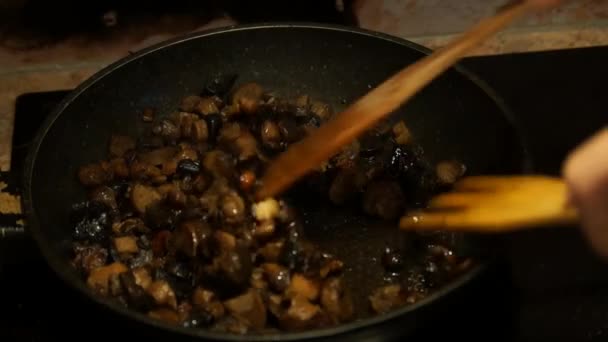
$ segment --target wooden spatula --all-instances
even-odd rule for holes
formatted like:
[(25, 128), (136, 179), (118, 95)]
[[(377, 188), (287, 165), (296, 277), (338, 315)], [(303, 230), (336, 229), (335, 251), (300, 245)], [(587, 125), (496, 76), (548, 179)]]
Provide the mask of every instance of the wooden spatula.
[(301, 177), (322, 164), (368, 129), (407, 101), (439, 75), (452, 66), (462, 57), (489, 37), (516, 19), (539, 8), (526, 1), (512, 4), (504, 7), (495, 15), (482, 21), (452, 43), (402, 70), (375, 88), (307, 137), (289, 148), (270, 164), (262, 180), (261, 185), (256, 195), (260, 199), (274, 196), (283, 191)]
[(412, 212), (400, 219), (400, 228), (404, 230), (449, 230), (497, 233), (502, 232), (542, 227), (552, 227), (566, 225), (575, 225), (578, 220), (578, 212), (569, 204), (566, 184), (559, 178), (540, 175), (514, 175), (510, 176), (474, 176), (463, 178), (455, 184), (453, 190), (439, 195), (430, 200), (427, 210)]

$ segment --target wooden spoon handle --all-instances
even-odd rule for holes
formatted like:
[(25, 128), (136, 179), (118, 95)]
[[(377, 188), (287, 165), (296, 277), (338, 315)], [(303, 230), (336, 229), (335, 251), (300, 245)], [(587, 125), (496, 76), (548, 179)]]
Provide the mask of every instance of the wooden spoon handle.
[(398, 108), (439, 75), (450, 67), (469, 51), (511, 22), (534, 8), (529, 2), (521, 2), (504, 8), (495, 15), (483, 20), (461, 37), (443, 48), (407, 67), (388, 79), (355, 102), (349, 107), (299, 142), (291, 146), (274, 161), (270, 165), (266, 172), (256, 195), (260, 199), (274, 196), (283, 191), (295, 181), (326, 161), (385, 116)]

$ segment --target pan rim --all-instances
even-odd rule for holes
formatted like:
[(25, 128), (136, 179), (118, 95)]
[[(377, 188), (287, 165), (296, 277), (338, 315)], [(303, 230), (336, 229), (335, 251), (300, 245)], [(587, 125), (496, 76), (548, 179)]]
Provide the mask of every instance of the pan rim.
[[(46, 135), (63, 112), (76, 98), (94, 84), (115, 70), (139, 59), (149, 54), (175, 45), (209, 36), (224, 34), (247, 30), (278, 29), (290, 28), (337, 31), (380, 39), (412, 49), (426, 55), (433, 51), (412, 41), (390, 35), (360, 28), (341, 25), (299, 22), (279, 22), (273, 23), (240, 24), (186, 34), (155, 44), (116, 61), (101, 69), (78, 86), (58, 104), (49, 116), (45, 119), (37, 133), (26, 157), (24, 169), (24, 189), (22, 199), (25, 216), (27, 220), (27, 231), (31, 234), (47, 263), (63, 281), (93, 302), (125, 317), (149, 326), (192, 337), (217, 340), (234, 341), (270, 341), (285, 340), (289, 341), (331, 337), (364, 329), (415, 312), (420, 308), (439, 300), (471, 281), (487, 268), (489, 261), (483, 261), (475, 266), (471, 270), (414, 304), (383, 314), (333, 327), (300, 332), (282, 332), (270, 335), (254, 334), (241, 335), (211, 332), (204, 329), (195, 329), (173, 326), (150, 318), (144, 314), (122, 307), (91, 292), (80, 279), (76, 280), (74, 275), (64, 268), (64, 264), (58, 260), (50, 247), (42, 237), (42, 227), (35, 214), (31, 189), (37, 154)], [(519, 142), (522, 155), (522, 169), (527, 171), (532, 169), (527, 146), (511, 112), (504, 102), (491, 87), (458, 63), (452, 68), (486, 94), (500, 110), (501, 114), (513, 131)]]

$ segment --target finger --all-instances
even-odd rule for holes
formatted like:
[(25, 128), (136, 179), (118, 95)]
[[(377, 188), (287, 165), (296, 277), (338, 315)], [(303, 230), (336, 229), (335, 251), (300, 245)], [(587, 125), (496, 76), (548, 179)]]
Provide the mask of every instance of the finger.
[(606, 153), (608, 149), (608, 130), (602, 130), (583, 143), (569, 155), (564, 164), (563, 174), (568, 187), (570, 203), (579, 210), (582, 230), (595, 251), (608, 258), (608, 209), (608, 162), (608, 157)]
[(429, 201), (429, 206), (433, 208), (443, 208), (447, 209), (454, 208), (461, 208), (478, 205), (487, 201), (491, 199), (488, 197), (493, 195), (492, 194), (472, 192), (469, 193), (465, 192), (454, 192), (452, 193), (447, 193), (439, 195)]

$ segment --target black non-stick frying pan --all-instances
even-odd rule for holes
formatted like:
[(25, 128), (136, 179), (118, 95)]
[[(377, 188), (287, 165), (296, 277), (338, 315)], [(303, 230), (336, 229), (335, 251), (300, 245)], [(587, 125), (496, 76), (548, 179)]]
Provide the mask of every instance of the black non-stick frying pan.
[[(147, 106), (157, 108), (161, 114), (168, 114), (182, 96), (198, 92), (209, 79), (218, 73), (238, 74), (239, 82), (254, 81), (287, 95), (306, 93), (329, 102), (339, 110), (404, 66), (424, 56), (429, 51), (410, 42), (380, 34), (351, 28), (320, 25), (273, 24), (234, 27), (189, 35), (154, 46), (115, 63), (98, 73), (79, 87), (61, 103), (43, 125), (27, 158), (23, 198), (28, 230), (52, 269), (71, 286), (95, 302), (150, 328), (181, 335), (221, 340), (318, 339), (368, 339), (391, 338), (391, 332), (401, 335), (427, 315), (428, 309), (447, 302), (448, 296), (475, 278), (483, 267), (483, 262), (449, 285), (416, 304), (385, 315), (362, 319), (336, 328), (270, 336), (242, 336), (213, 334), (206, 331), (166, 326), (145, 316), (99, 298), (90, 291), (68, 262), (72, 232), (67, 217), (71, 205), (83, 199), (85, 195), (75, 176), (80, 165), (105, 157), (108, 138), (115, 133), (135, 135), (143, 128), (137, 113)], [(405, 120), (432, 162), (447, 159), (458, 159), (466, 164), (469, 173), (518, 173), (525, 167), (525, 150), (502, 102), (488, 87), (460, 67), (456, 67), (431, 84), (410, 103), (394, 115)], [(397, 241), (401, 234), (396, 227), (376, 227), (364, 218), (342, 216), (334, 211), (312, 213), (307, 229), (313, 239), (353, 266), (348, 279), (364, 290), (381, 277), (381, 268), (373, 251), (392, 241)], [(465, 237), (458, 243), (471, 251), (478, 247), (475, 239)]]

